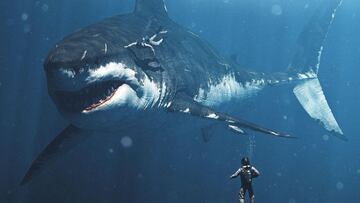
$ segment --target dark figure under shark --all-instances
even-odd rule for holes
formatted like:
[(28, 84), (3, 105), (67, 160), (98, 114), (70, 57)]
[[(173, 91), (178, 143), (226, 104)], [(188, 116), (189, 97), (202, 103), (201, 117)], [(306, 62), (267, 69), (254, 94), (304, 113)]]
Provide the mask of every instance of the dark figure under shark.
[(303, 107), (311, 117), (321, 122), (327, 130), (334, 132), (340, 138), (345, 138), (329, 107), (317, 77), (324, 43), (329, 29), (341, 0), (330, 0), (324, 1), (299, 36), (297, 51), (287, 70), (281, 73), (265, 74), (241, 69), (238, 64), (221, 56), (197, 35), (177, 24), (168, 17), (167, 10), (163, 0), (136, 0), (136, 10), (132, 13), (113, 17), (81, 29), (65, 38), (54, 46), (43, 64), (47, 78), (49, 95), (55, 103), (59, 111), (70, 123), (40, 154), (34, 161), (23, 179), (22, 184), (29, 182), (45, 165), (74, 144), (81, 141), (86, 132), (103, 131), (120, 132), (125, 129), (138, 130), (137, 123), (148, 124), (141, 129), (148, 127), (157, 128), (164, 122), (173, 122), (176, 114), (189, 114), (190, 118), (206, 120), (211, 126), (215, 123), (222, 125), (239, 134), (245, 134), (247, 130), (255, 131), (277, 137), (293, 138), (288, 134), (279, 132), (241, 119), (236, 115), (222, 113), (222, 105), (229, 102), (234, 103), (250, 96), (267, 86), (286, 84), (295, 85), (294, 92)]
[(250, 203), (254, 203), (255, 196), (252, 184), (253, 179), (258, 177), (259, 175), (260, 177), (260, 172), (253, 166), (250, 163), (250, 161), (248, 157), (244, 157), (241, 161), (242, 167), (238, 169), (235, 173), (230, 176), (230, 179), (233, 179), (237, 177), (240, 177), (241, 183), (241, 185), (239, 193), (239, 199), (240, 203), (245, 203), (245, 197), (247, 191), (250, 199)]

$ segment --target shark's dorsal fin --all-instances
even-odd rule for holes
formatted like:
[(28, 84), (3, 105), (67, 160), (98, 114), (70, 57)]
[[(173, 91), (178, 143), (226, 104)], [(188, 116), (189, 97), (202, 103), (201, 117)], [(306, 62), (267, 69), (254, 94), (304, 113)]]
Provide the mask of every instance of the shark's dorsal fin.
[(164, 0), (136, 0), (135, 14), (136, 13), (144, 13), (150, 15), (154, 15), (167, 16), (167, 10)]

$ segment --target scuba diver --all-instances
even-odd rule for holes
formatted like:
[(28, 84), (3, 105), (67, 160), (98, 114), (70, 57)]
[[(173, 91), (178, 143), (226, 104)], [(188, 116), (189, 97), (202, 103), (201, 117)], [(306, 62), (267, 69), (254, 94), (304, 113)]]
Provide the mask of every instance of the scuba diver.
[(254, 193), (252, 185), (252, 179), (257, 177), (261, 174), (260, 173), (256, 168), (250, 165), (250, 161), (248, 157), (245, 157), (241, 159), (242, 167), (237, 170), (234, 174), (230, 176), (230, 179), (236, 178), (236, 177), (240, 176), (241, 182), (241, 186), (239, 194), (240, 203), (245, 203), (245, 197), (246, 191), (249, 191), (250, 203), (254, 203)]

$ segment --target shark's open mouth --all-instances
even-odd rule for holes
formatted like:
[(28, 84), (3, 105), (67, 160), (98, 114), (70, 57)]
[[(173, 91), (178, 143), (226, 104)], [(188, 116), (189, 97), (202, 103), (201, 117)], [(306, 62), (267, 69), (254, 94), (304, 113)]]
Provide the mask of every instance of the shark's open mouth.
[(75, 113), (82, 112), (88, 112), (93, 110), (107, 103), (115, 94), (117, 89), (125, 83), (121, 81), (104, 81), (106, 82), (96, 83), (92, 84), (80, 90), (76, 91), (56, 91), (55, 96), (61, 108), (67, 112), (71, 112)]

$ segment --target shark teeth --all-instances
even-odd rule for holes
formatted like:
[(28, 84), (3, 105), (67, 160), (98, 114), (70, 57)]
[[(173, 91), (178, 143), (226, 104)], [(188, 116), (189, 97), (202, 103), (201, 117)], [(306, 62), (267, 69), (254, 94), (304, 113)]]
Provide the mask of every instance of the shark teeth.
[(94, 103), (93, 103), (89, 106), (86, 108), (85, 109), (83, 112), (87, 112), (91, 111), (104, 104), (108, 101), (112, 99), (111, 98), (115, 95), (115, 93), (118, 88), (110, 87), (112, 88), (108, 90), (102, 98), (96, 98)]
[(82, 111), (88, 112), (93, 110), (98, 107), (103, 105), (110, 100), (114, 95), (118, 88), (125, 83), (121, 81), (106, 81), (101, 83), (95, 83), (84, 88), (78, 91), (68, 92), (70, 91), (57, 91), (55, 94), (62, 109), (68, 112), (84, 112)]

